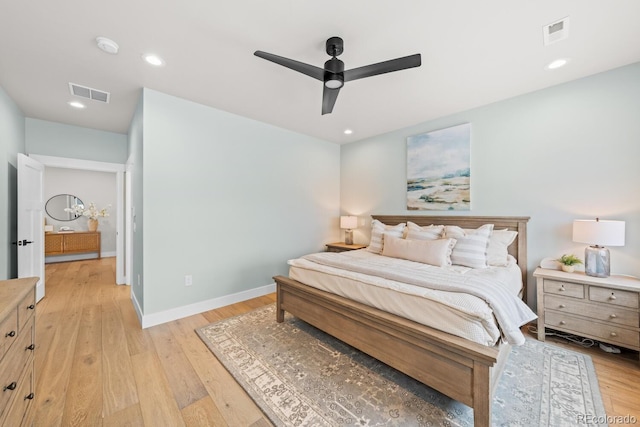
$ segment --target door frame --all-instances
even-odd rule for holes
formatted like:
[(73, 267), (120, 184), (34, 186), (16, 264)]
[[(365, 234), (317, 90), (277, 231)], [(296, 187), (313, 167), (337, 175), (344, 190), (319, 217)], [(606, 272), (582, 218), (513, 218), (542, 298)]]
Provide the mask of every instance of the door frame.
[(126, 199), (124, 193), (124, 180), (125, 164), (120, 164), (77, 159), (31, 154), (28, 156), (40, 162), (46, 167), (51, 167), (114, 173), (116, 174), (116, 194), (117, 206), (115, 210), (116, 224), (116, 284), (126, 284), (130, 283), (127, 277), (127, 273), (131, 267), (126, 265), (124, 231), (125, 227), (124, 216), (126, 209)]

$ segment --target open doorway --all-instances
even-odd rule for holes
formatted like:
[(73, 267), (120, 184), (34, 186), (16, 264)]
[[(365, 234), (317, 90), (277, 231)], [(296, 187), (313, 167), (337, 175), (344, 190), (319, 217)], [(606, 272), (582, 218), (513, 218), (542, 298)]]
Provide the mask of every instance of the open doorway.
[[(115, 196), (115, 201), (109, 209), (109, 226), (112, 230), (106, 238), (115, 240), (109, 243), (109, 247), (115, 249), (116, 267), (116, 284), (128, 284), (125, 250), (125, 231), (124, 214), (126, 201), (124, 195), (124, 165), (75, 159), (35, 155), (30, 155), (30, 157), (45, 165), (45, 182), (47, 179), (47, 170), (51, 171), (53, 175), (59, 175), (59, 170), (63, 169), (67, 169), (75, 171), (85, 171), (98, 172), (107, 176), (112, 176), (113, 180), (111, 181), (115, 187), (112, 192)], [(95, 200), (90, 200), (91, 195), (82, 201), (86, 204)], [(113, 252), (104, 254), (107, 256), (114, 256)], [(58, 222), (56, 227), (60, 228), (60, 222)], [(76, 176), (82, 176), (81, 172)], [(47, 201), (48, 200), (43, 200), (43, 204)], [(98, 206), (99, 210), (103, 206)]]

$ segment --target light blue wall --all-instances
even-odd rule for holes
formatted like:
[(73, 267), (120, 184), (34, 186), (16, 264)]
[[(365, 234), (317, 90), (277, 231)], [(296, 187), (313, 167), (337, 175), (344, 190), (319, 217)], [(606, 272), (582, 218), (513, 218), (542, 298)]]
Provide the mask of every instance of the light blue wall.
[(0, 280), (17, 277), (17, 247), (10, 243), (17, 240), (17, 153), (25, 153), (25, 119), (23, 114), (14, 102), (6, 93), (0, 86), (0, 227)]
[[(341, 208), (343, 212), (367, 217), (371, 214), (429, 214), (428, 210), (419, 212), (406, 210), (406, 138), (411, 135), (471, 122), (472, 211), (459, 214), (488, 215), (517, 215), (530, 216), (528, 246), (530, 274), (543, 257), (557, 257), (565, 253), (574, 253), (583, 258), (585, 244), (572, 242), (572, 223), (574, 219), (599, 217), (626, 221), (626, 246), (611, 249), (612, 273), (640, 275), (640, 133), (640, 63), (632, 65), (479, 108), (346, 145), (341, 147)], [(367, 227), (356, 230), (355, 240), (368, 241)], [(534, 301), (535, 283), (529, 279), (529, 301)]]
[[(285, 260), (325, 248), (324, 244), (339, 237), (340, 146), (150, 90), (144, 89), (143, 135), (144, 273), (144, 311), (146, 315), (267, 285), (273, 283), (272, 276), (289, 272)], [(183, 277), (188, 274), (193, 276), (193, 286), (185, 287)]]
[(131, 178), (131, 205), (129, 208), (132, 215), (132, 224), (126, 224), (127, 227), (131, 226), (133, 235), (132, 244), (132, 261), (131, 272), (127, 274), (135, 299), (142, 309), (144, 305), (143, 278), (144, 253), (143, 248), (143, 232), (144, 228), (143, 217), (144, 210), (143, 201), (143, 113), (144, 109), (143, 102), (143, 94), (141, 94), (139, 101), (130, 125), (128, 136), (128, 158), (126, 164), (126, 172)]
[(126, 163), (128, 152), (127, 135), (52, 122), (30, 118), (26, 118), (26, 153), (43, 155), (122, 164)]

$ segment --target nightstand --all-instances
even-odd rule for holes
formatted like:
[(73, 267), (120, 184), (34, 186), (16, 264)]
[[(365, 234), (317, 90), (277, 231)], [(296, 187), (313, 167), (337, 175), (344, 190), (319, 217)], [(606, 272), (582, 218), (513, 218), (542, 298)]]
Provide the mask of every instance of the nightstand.
[(362, 249), (367, 247), (367, 245), (359, 244), (347, 244), (343, 242), (338, 242), (334, 243), (326, 244), (327, 252), (342, 252)]
[(542, 342), (545, 338), (545, 327), (582, 336), (614, 345), (640, 351), (640, 279), (624, 276), (611, 276), (607, 278), (599, 278), (588, 276), (581, 272), (567, 273), (556, 270), (537, 268), (533, 274), (537, 279), (538, 339)]

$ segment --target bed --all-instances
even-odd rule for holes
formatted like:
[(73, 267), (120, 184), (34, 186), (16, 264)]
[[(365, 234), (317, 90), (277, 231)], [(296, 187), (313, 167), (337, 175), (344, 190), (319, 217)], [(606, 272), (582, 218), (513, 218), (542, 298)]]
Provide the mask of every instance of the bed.
[[(491, 401), (494, 389), (510, 350), (510, 344), (499, 341), (494, 345), (486, 345), (430, 327), (409, 319), (315, 287), (285, 276), (277, 276), (273, 278), (277, 285), (277, 322), (283, 322), (285, 311), (437, 390), (444, 394), (469, 406), (474, 409), (474, 426), (491, 426)], [(522, 280), (521, 297), (526, 301), (527, 258), (526, 254), (528, 217), (431, 216), (392, 216), (374, 215), (373, 219), (389, 225), (412, 222), (419, 226), (438, 225), (448, 225), (474, 229), (486, 224), (494, 224), (494, 229), (518, 231), (517, 237), (508, 248), (509, 254), (516, 260)]]

